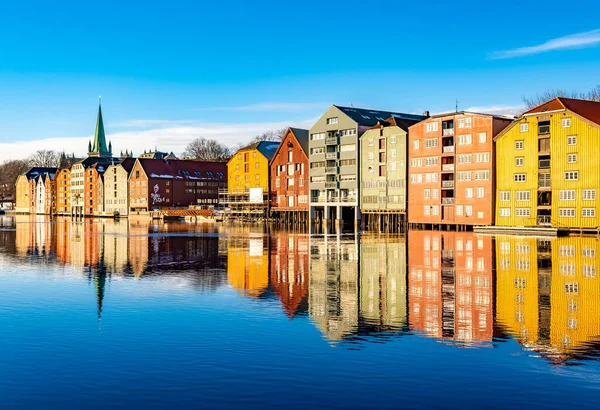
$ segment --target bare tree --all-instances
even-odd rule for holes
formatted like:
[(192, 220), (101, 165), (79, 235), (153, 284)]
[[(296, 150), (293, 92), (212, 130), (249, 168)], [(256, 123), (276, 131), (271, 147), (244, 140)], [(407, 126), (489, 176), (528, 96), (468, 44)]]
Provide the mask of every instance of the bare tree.
[(251, 140), (250, 144), (251, 144), (263, 141), (270, 141), (277, 142), (281, 141), (285, 134), (286, 128), (274, 130), (268, 130), (256, 136)]
[(15, 198), (16, 181), (19, 175), (27, 171), (30, 167), (27, 161), (21, 160), (7, 160), (0, 164), (0, 198)]
[(532, 97), (523, 96), (522, 100), (528, 110), (557, 97), (574, 98), (580, 99), (600, 102), (600, 84), (586, 93), (580, 93), (559, 89), (548, 90), (540, 94), (537, 94)]
[(231, 152), (229, 148), (215, 140), (202, 137), (199, 137), (188, 144), (183, 154), (184, 159), (191, 159), (207, 161), (227, 161), (231, 156)]
[(30, 167), (58, 167), (60, 162), (60, 155), (58, 152), (51, 150), (39, 150), (32, 154), (28, 159)]

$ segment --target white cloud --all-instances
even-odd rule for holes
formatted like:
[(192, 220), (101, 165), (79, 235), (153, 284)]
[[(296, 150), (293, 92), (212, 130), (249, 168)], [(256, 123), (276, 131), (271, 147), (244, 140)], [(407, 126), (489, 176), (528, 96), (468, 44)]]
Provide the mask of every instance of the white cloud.
[(510, 50), (498, 51), (491, 53), (489, 57), (491, 59), (505, 59), (519, 57), (547, 52), (555, 50), (579, 48), (591, 47), (600, 43), (600, 29), (590, 31), (566, 36), (550, 40), (540, 45), (518, 48)]
[(225, 111), (260, 112), (292, 112), (297, 111), (318, 109), (320, 110), (328, 107), (332, 104), (320, 102), (302, 103), (276, 102), (264, 102), (262, 103), (258, 103), (240, 106), (220, 107), (210, 107), (197, 109), (197, 111)]
[[(313, 119), (299, 122), (276, 122), (231, 124), (213, 123), (200, 123), (196, 121), (175, 121), (168, 127), (169, 121), (159, 121), (154, 123), (155, 127), (148, 129), (137, 130), (107, 134), (107, 140), (112, 141), (113, 153), (118, 155), (121, 151), (132, 150), (136, 155), (146, 150), (154, 149), (156, 147), (160, 150), (179, 154), (184, 151), (186, 145), (195, 138), (202, 137), (215, 139), (229, 146), (234, 146), (245, 143), (255, 136), (267, 130), (284, 128), (291, 126), (308, 129), (314, 124)], [(84, 156), (87, 151), (88, 142), (94, 136), (76, 137), (54, 138), (26, 141), (4, 142), (0, 143), (0, 161), (17, 158), (25, 158), (40, 149), (52, 149), (60, 152), (64, 151), (69, 155)], [(149, 125), (155, 120), (147, 120), (144, 124)], [(194, 125), (183, 125), (189, 123)]]
[(514, 116), (518, 115), (524, 111), (525, 107), (524, 105), (494, 105), (492, 106), (475, 106), (467, 108), (465, 111), (498, 115), (509, 115)]

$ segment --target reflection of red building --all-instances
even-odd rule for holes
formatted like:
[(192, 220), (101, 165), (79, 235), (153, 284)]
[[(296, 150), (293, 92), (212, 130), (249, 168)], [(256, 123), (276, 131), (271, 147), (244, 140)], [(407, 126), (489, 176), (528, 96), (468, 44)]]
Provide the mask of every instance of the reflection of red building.
[(491, 341), (493, 333), (493, 321), (492, 238), (463, 232), (408, 231), (409, 249), (409, 312), (410, 324), (413, 329), (420, 330), (433, 337), (469, 342)]
[(308, 236), (304, 235), (296, 235), (281, 232), (271, 239), (270, 256), (270, 283), (272, 288), (278, 296), (281, 301), (286, 313), (289, 318), (293, 317), (298, 311), (308, 294), (308, 279), (309, 267)]

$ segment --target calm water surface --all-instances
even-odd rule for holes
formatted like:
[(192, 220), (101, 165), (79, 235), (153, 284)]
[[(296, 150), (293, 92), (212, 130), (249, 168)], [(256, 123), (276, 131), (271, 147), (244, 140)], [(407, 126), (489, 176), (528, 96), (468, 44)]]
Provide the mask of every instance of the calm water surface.
[(471, 233), (411, 231), (405, 236), (312, 236), (282, 232), (265, 233), (261, 228), (162, 224), (139, 221), (86, 221), (72, 224), (69, 220), (0, 216), (0, 409), (138, 409), (179, 409), (249, 407), (310, 408), (453, 408), (596, 407), (600, 396), (600, 315), (599, 244), (596, 238), (561, 238), (548, 241), (530, 238), (478, 236)]

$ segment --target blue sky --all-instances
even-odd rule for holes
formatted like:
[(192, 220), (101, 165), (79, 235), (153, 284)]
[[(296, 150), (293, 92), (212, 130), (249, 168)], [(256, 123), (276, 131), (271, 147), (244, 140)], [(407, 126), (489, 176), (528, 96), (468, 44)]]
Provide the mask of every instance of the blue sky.
[(135, 152), (158, 145), (160, 149), (180, 151), (191, 138), (202, 135), (234, 144), (243, 142), (262, 130), (288, 125), (307, 126), (331, 103), (409, 112), (453, 110), (456, 97), (461, 107), (518, 112), (522, 94), (531, 95), (554, 87), (584, 92), (600, 83), (600, 4), (596, 1), (579, 1), (568, 5), (554, 1), (450, 2), (311, 1), (295, 2), (188, 2), (175, 0), (168, 2), (82, 2), (4, 1), (0, 11), (0, 159), (24, 155), (42, 146), (83, 154), (94, 129), (98, 94), (102, 95), (106, 129), (116, 151), (127, 148)]

